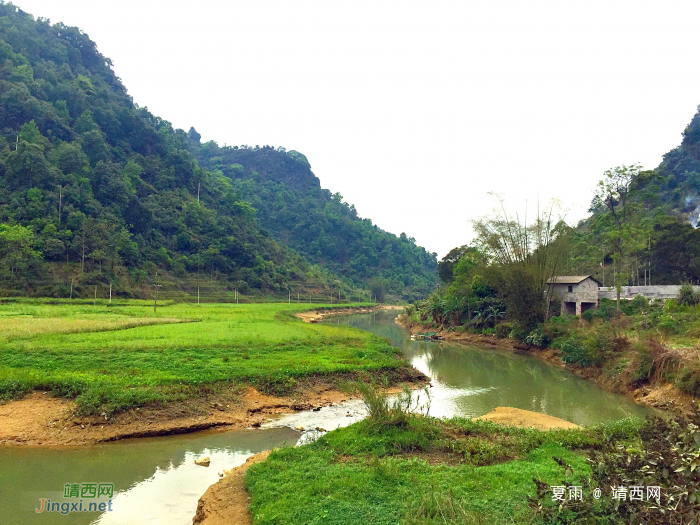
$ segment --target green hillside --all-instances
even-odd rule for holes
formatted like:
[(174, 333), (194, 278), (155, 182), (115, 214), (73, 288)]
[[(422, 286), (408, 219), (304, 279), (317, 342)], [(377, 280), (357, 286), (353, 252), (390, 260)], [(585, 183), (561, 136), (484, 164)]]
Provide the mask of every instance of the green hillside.
[[(193, 291), (199, 285), (224, 293), (236, 289), (243, 293), (287, 295), (288, 291), (328, 295), (332, 291), (368, 288), (370, 275), (383, 278), (373, 284), (407, 296), (432, 284), (436, 259), (408, 239), (399, 239), (353, 217), (358, 226), (343, 229), (345, 216), (352, 208), (342, 203), (335, 214), (330, 194), (321, 187), (300, 156), (275, 151), (219, 149), (213, 142), (202, 146), (194, 129), (189, 134), (135, 104), (112, 69), (110, 60), (99, 53), (95, 44), (79, 29), (35, 18), (0, 0), (0, 289), (3, 293), (59, 296), (86, 295), (113, 285), (116, 293), (133, 296), (150, 295), (156, 272), (168, 289)], [(260, 176), (288, 188), (284, 198), (304, 199), (313, 187), (313, 209), (300, 229), (289, 229), (289, 221), (274, 222), (280, 214), (272, 212), (273, 186), (254, 183)], [(368, 256), (362, 260), (356, 243), (344, 251), (331, 248), (336, 239), (358, 241)], [(328, 232), (311, 241), (299, 232)], [(293, 207), (309, 206), (309, 201), (294, 202)], [(355, 237), (338, 234), (345, 231), (360, 232)], [(242, 170), (240, 177), (232, 176), (231, 170)]]
[[(349, 279), (359, 285), (372, 284), (374, 289), (383, 284), (391, 292), (409, 299), (417, 294), (426, 295), (437, 282), (436, 255), (415, 244), (415, 240), (402, 234), (398, 237), (379, 228), (369, 219), (361, 219), (354, 207), (343, 201), (341, 195), (322, 188), (319, 180), (312, 172), (308, 159), (299, 152), (269, 147), (221, 147), (212, 142), (201, 145), (197, 142), (192, 146), (201, 165), (215, 172), (220, 172), (233, 181), (234, 187), (260, 212), (259, 217), (264, 227), (269, 229), (275, 239), (293, 248), (311, 261)], [(196, 137), (196, 132), (192, 129), (190, 135)]]

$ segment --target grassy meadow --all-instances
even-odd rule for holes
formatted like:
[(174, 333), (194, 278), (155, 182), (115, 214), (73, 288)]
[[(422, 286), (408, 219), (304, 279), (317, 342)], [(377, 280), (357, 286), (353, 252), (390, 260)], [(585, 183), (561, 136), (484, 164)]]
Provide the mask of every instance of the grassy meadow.
[(75, 399), (82, 414), (108, 414), (133, 407), (156, 403), (166, 403), (199, 396), (223, 385), (251, 384), (266, 392), (289, 393), (301, 379), (310, 376), (362, 371), (394, 370), (406, 364), (397, 358), (397, 351), (381, 338), (354, 328), (305, 323), (292, 315), (297, 312), (328, 305), (290, 304), (203, 304), (163, 303), (154, 314), (152, 303), (137, 300), (106, 302), (56, 300), (6, 299), (0, 302), (0, 399), (18, 398), (32, 390), (48, 390), (59, 396)]
[[(585, 452), (600, 447), (602, 443), (633, 438), (643, 422), (639, 420), (625, 420), (583, 429), (542, 431), (501, 426), (490, 422), (457, 418), (444, 421), (427, 417), (413, 416), (401, 426), (373, 423), (371, 418), (329, 433), (310, 445), (274, 451), (265, 462), (252, 466), (246, 475), (246, 485), (251, 496), (251, 511), (255, 525), (290, 524), (384, 524), (388, 525), (449, 524), (544, 523), (541, 513), (528, 504), (528, 497), (536, 497), (535, 479), (547, 485), (585, 486), (592, 473)], [(551, 506), (551, 490), (542, 500), (545, 506)], [(590, 488), (584, 497), (591, 499)]]

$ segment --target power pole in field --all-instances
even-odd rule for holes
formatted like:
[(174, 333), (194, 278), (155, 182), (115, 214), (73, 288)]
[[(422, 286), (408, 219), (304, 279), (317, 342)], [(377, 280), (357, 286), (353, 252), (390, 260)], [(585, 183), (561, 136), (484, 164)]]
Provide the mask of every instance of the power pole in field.
[(154, 305), (154, 313), (158, 312), (157, 311), (158, 287), (159, 289), (158, 278), (158, 272), (156, 272), (155, 286)]

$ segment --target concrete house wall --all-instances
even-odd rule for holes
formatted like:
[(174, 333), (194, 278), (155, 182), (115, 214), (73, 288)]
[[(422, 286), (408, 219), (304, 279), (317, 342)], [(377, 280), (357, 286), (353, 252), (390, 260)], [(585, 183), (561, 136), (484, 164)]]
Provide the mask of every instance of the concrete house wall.
[(581, 278), (580, 282), (573, 282), (578, 278), (558, 277), (555, 282), (548, 283), (548, 286), (553, 287), (553, 296), (561, 301), (561, 306), (562, 314), (575, 315), (579, 316), (584, 312), (589, 309), (597, 307), (598, 303), (599, 283), (589, 276)]

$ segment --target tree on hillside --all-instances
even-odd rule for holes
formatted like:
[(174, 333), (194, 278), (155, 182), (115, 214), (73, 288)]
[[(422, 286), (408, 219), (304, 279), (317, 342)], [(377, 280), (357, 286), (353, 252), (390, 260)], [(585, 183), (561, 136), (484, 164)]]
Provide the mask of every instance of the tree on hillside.
[(527, 217), (521, 221), (518, 215), (511, 217), (505, 209), (504, 201), (499, 197), (500, 208), (492, 217), (474, 221), (473, 227), (483, 248), (492, 259), (486, 275), (490, 286), (496, 289), (505, 302), (508, 317), (526, 327), (531, 328), (546, 318), (551, 300), (552, 289), (546, 285), (548, 281), (559, 274), (563, 262), (566, 244), (566, 236), (562, 235), (565, 226), (560, 216), (558, 203), (552, 202), (544, 212), (539, 209), (532, 224), (527, 224)]
[(0, 224), (0, 260), (5, 267), (12, 273), (16, 272), (20, 264), (29, 260), (38, 258), (42, 255), (33, 249), (34, 241), (34, 235), (31, 229), (18, 225)]
[(453, 249), (438, 262), (438, 273), (441, 281), (448, 284), (452, 282), (453, 278), (453, 270), (455, 265), (466, 252), (469, 247), (465, 245)]
[(599, 181), (592, 205), (592, 209), (607, 210), (600, 217), (599, 222), (605, 229), (606, 233), (604, 239), (609, 244), (615, 266), (614, 280), (617, 291), (617, 309), (619, 315), (620, 309), (620, 299), (621, 283), (628, 281), (631, 275), (630, 271), (625, 271), (625, 267), (629, 268), (629, 264), (625, 265), (625, 257), (630, 254), (643, 248), (644, 242), (648, 235), (650, 228), (638, 220), (635, 213), (641, 209), (641, 204), (630, 200), (631, 193), (644, 178), (641, 165), (634, 164), (629, 166), (622, 165), (605, 171), (603, 179)]

